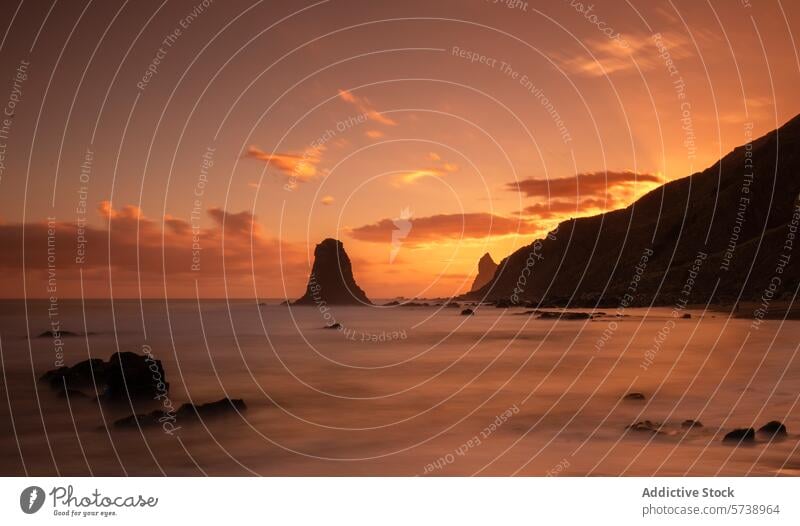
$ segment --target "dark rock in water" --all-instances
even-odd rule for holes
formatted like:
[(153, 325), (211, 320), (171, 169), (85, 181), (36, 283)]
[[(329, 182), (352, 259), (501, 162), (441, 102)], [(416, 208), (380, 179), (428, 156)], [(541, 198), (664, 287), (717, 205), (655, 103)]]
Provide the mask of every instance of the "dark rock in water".
[(692, 317), (690, 313), (684, 313), (681, 318), (684, 319), (691, 319), (691, 317)]
[(468, 308), (467, 309), (463, 309), (461, 312), (461, 315), (466, 316), (470, 315), (474, 315), (475, 313), (472, 309)]
[(76, 337), (81, 335), (74, 332), (68, 331), (56, 330), (58, 331), (50, 330), (46, 330), (38, 335), (38, 338), (55, 338), (59, 337), (63, 338), (68, 337)]
[(224, 398), (217, 401), (198, 405), (194, 405), (190, 403), (183, 404), (177, 412), (178, 418), (194, 418), (198, 417), (202, 419), (231, 414), (236, 414), (237, 411), (243, 411), (247, 409), (245, 402), (241, 399), (234, 399)]
[(500, 299), (495, 302), (495, 307), (498, 308), (509, 308), (513, 305), (508, 300), (504, 299)]
[(161, 420), (169, 419), (172, 420), (173, 416), (161, 410), (156, 410), (149, 413), (132, 415), (118, 419), (113, 422), (113, 427), (117, 428), (126, 429), (140, 427), (144, 428), (159, 425)]
[(752, 428), (739, 428), (732, 431), (726, 434), (723, 439), (724, 443), (725, 442), (750, 443), (755, 441), (755, 430)]
[(646, 432), (656, 434), (661, 434), (665, 433), (661, 430), (662, 424), (660, 423), (654, 422), (647, 420), (636, 423), (625, 427), (633, 431)]
[(400, 302), (395, 300), (389, 302), (384, 304), (383, 306), (396, 306), (400, 305)]
[(78, 390), (72, 389), (68, 389), (64, 390), (62, 389), (58, 394), (59, 398), (70, 399), (85, 399), (90, 397), (83, 392)]
[(686, 428), (698, 428), (703, 427), (703, 425), (700, 421), (696, 421), (691, 419), (687, 419), (682, 422), (681, 427)]
[(637, 401), (646, 399), (645, 395), (639, 392), (633, 392), (626, 394), (623, 398), (623, 400), (637, 400)]
[(122, 352), (111, 355), (108, 365), (107, 387), (105, 393), (106, 397), (113, 399), (122, 399), (138, 397), (154, 397), (169, 390), (169, 384), (166, 380), (164, 369), (160, 360), (156, 360), (150, 356), (141, 356), (131, 352)]
[(460, 304), (455, 302), (449, 302), (444, 305), (447, 308), (460, 308)]
[(370, 301), (356, 283), (353, 274), (350, 260), (340, 241), (329, 238), (316, 245), (314, 262), (305, 294), (292, 304), (297, 305), (359, 305), (363, 304), (370, 305)]
[(149, 355), (142, 356), (132, 352), (114, 353), (107, 362), (97, 358), (82, 361), (71, 367), (65, 366), (45, 372), (38, 380), (49, 385), (54, 389), (63, 393), (66, 387), (68, 394), (75, 390), (88, 389), (94, 392), (102, 392), (105, 399), (122, 399), (144, 397), (153, 397), (160, 393), (168, 393), (169, 387), (161, 361)]
[(343, 326), (339, 323), (337, 322), (325, 326), (324, 329), (341, 329), (342, 327)]
[(68, 388), (92, 388), (96, 385), (102, 388), (105, 384), (107, 379), (107, 364), (101, 359), (97, 358), (83, 361), (71, 367), (65, 366), (45, 372), (39, 379), (42, 383), (47, 383), (54, 389), (63, 391), (65, 383)]
[(764, 434), (775, 437), (782, 437), (787, 435), (787, 429), (785, 425), (779, 421), (771, 421), (766, 424), (758, 429), (758, 432)]
[(497, 264), (493, 260), (489, 253), (485, 253), (478, 262), (478, 273), (471, 287), (470, 291), (474, 291), (479, 289), (491, 281), (497, 268)]
[(589, 319), (592, 317), (590, 313), (582, 312), (569, 312), (547, 311), (537, 311), (538, 319), (552, 319), (575, 320), (584, 320)]
[(164, 422), (168, 421), (179, 424), (188, 420), (193, 421), (200, 419), (207, 419), (236, 414), (247, 409), (245, 402), (241, 399), (232, 399), (224, 398), (217, 401), (198, 405), (188, 403), (182, 404), (174, 415), (162, 410), (156, 410), (146, 414), (131, 415), (116, 420), (113, 424), (114, 428), (127, 429), (141, 427), (150, 427), (159, 425)]

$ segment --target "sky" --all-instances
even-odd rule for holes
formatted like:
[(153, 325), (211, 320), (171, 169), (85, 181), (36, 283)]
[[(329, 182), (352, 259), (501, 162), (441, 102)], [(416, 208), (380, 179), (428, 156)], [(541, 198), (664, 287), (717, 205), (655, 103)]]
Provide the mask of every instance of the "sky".
[(794, 37), (800, 26), (800, 3), (785, 1), (550, 1), (438, 0), (391, 2), (357, 1), (54, 1), (0, 4), (0, 106), (0, 281), (0, 297), (193, 297), (296, 298), (303, 294), (316, 244), (329, 236), (343, 241), (358, 283), (371, 298), (451, 296), (469, 290), (481, 256), (488, 252), (497, 261), (544, 234), (563, 220), (621, 208), (664, 183), (704, 169), (748, 139), (769, 132), (799, 113), (800, 62)]

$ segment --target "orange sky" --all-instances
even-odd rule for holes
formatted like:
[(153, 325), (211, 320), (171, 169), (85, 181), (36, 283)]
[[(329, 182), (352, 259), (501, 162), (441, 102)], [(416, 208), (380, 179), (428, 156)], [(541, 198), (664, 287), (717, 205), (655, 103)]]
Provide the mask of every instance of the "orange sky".
[(746, 1), (512, 2), (479, 0), (382, 2), (329, 0), (316, 3), (243, 1), (199, 3), (123, 2), (68, 3), (2, 4), (3, 20), (15, 19), (2, 42), (3, 84), (0, 99), (7, 121), (0, 129), (0, 214), (2, 297), (47, 296), (48, 219), (59, 296), (116, 296), (298, 297), (303, 290), (314, 245), (327, 236), (343, 240), (360, 286), (373, 298), (451, 295), (468, 290), (483, 252), (499, 260), (567, 218), (620, 208), (663, 182), (706, 168), (734, 147), (771, 130), (800, 112), (800, 63), (792, 36), (800, 23), (800, 6), (795, 2)]

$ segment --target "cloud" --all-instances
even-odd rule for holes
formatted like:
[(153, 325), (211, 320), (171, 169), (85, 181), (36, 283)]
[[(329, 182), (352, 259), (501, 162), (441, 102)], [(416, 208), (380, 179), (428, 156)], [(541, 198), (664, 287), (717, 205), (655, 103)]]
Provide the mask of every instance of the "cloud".
[(576, 201), (552, 200), (546, 203), (539, 203), (528, 206), (522, 210), (521, 215), (531, 218), (544, 219), (562, 219), (566, 217), (574, 217), (586, 214), (592, 212), (601, 212), (618, 207), (619, 203), (615, 200), (605, 200), (590, 198)]
[[(138, 296), (140, 281), (149, 292), (145, 295), (159, 296), (164, 294), (164, 280), (168, 289), (178, 296), (193, 296), (196, 280), (202, 292), (217, 297), (225, 294), (225, 282), (229, 285), (228, 294), (253, 295), (253, 276), (273, 295), (280, 295), (284, 289), (274, 279), (283, 274), (291, 286), (300, 286), (307, 276), (305, 246), (293, 246), (267, 236), (252, 214), (246, 211), (234, 213), (218, 208), (206, 210), (211, 224), (202, 227), (199, 217), (187, 220), (168, 215), (161, 220), (147, 218), (139, 207), (129, 206), (116, 209), (106, 200), (96, 207), (102, 224), (79, 227), (71, 222), (0, 223), (0, 244), (8, 249), (0, 252), (0, 296), (19, 297), (22, 272), (28, 277), (28, 293), (33, 297), (47, 296), (48, 272), (54, 272), (59, 297), (81, 296), (80, 276), (83, 272), (87, 296), (107, 296), (111, 282), (117, 296)], [(23, 231), (25, 259), (23, 263)]]
[(368, 138), (374, 139), (378, 139), (384, 137), (384, 133), (382, 131), (376, 130), (369, 130), (365, 132), (365, 134)]
[(456, 172), (459, 168), (457, 164), (448, 162), (443, 162), (439, 155), (431, 152), (426, 155), (426, 159), (430, 161), (434, 161), (435, 164), (425, 168), (403, 171), (394, 179), (395, 185), (412, 184), (422, 179), (430, 177), (439, 178), (446, 176), (447, 174)]
[[(466, 239), (477, 239), (514, 234), (529, 234), (538, 232), (541, 228), (526, 219), (505, 217), (484, 213), (466, 213), (464, 214), (442, 214), (424, 217), (418, 217), (411, 219), (411, 227), (403, 241), (404, 245), (413, 246), (431, 242)], [(383, 219), (375, 223), (350, 229), (348, 233), (352, 238), (362, 241), (378, 243), (390, 243), (392, 239), (392, 233), (397, 228), (393, 219)]]
[(556, 51), (551, 54), (564, 68), (573, 73), (589, 76), (602, 76), (620, 72), (635, 71), (637, 66), (642, 71), (652, 70), (657, 67), (665, 67), (665, 50), (671, 60), (675, 61), (694, 56), (691, 40), (684, 34), (673, 32), (660, 33), (659, 46), (656, 45), (656, 41), (651, 34), (626, 34), (621, 40), (601, 37), (584, 40), (592, 55), (582, 49), (571, 54)]
[(393, 126), (397, 125), (397, 122), (377, 111), (366, 97), (359, 97), (348, 91), (339, 89), (341, 90), (338, 91), (340, 99), (355, 106), (361, 113), (369, 119), (384, 125)]
[(507, 183), (507, 189), (519, 191), (529, 197), (537, 198), (537, 202), (522, 209), (518, 215), (529, 219), (561, 221), (571, 217), (576, 217), (600, 213), (625, 207), (645, 193), (664, 182), (661, 177), (649, 174), (638, 174), (628, 171), (604, 172), (582, 173), (571, 177), (556, 178), (547, 180), (529, 179), (517, 182)]
[(306, 182), (314, 178), (318, 175), (317, 166), (321, 159), (321, 154), (324, 150), (324, 146), (313, 148), (307, 148), (303, 154), (278, 153), (272, 154), (265, 152), (256, 146), (250, 145), (245, 154), (246, 158), (262, 161), (275, 168), (292, 181)]
[(320, 203), (324, 205), (330, 205), (335, 201), (334, 197), (333, 197), (329, 195), (325, 195), (320, 201)]
[(638, 191), (651, 188), (664, 182), (660, 177), (650, 174), (639, 174), (629, 171), (601, 171), (597, 172), (582, 173), (569, 177), (545, 179), (528, 179), (507, 183), (506, 187), (510, 190), (516, 190), (530, 197), (542, 197), (548, 199), (580, 199), (590, 197), (604, 199), (614, 199), (620, 194), (638, 193)]

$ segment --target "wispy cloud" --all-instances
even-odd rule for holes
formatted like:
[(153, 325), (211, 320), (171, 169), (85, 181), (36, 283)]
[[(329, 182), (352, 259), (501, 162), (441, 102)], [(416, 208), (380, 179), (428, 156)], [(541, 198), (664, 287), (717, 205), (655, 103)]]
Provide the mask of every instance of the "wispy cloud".
[(321, 155), (325, 147), (311, 148), (306, 149), (302, 154), (286, 153), (280, 153), (270, 154), (251, 144), (245, 153), (245, 157), (264, 162), (275, 168), (283, 175), (293, 181), (305, 182), (315, 178), (319, 173), (317, 166), (321, 159)]
[[(592, 55), (582, 50), (569, 54), (557, 50), (551, 54), (564, 68), (573, 73), (588, 76), (601, 76), (634, 71), (638, 68), (643, 71), (650, 70), (659, 66), (664, 67), (664, 61), (650, 34), (625, 34), (625, 40), (628, 46), (621, 46), (616, 40), (600, 37), (584, 40)], [(694, 56), (692, 44), (688, 36), (675, 32), (661, 33), (661, 41), (669, 54), (669, 58), (674, 61)]]
[(353, 105), (364, 115), (369, 119), (375, 122), (390, 126), (396, 126), (397, 122), (377, 111), (367, 97), (359, 97), (348, 91), (339, 89), (341, 90), (338, 91), (340, 99)]

